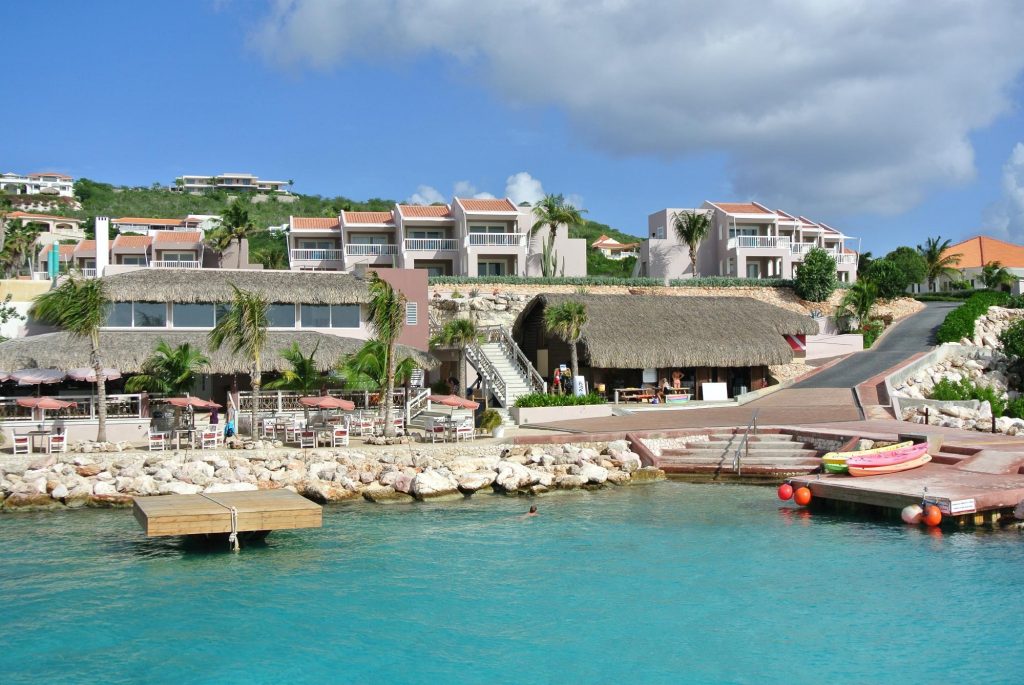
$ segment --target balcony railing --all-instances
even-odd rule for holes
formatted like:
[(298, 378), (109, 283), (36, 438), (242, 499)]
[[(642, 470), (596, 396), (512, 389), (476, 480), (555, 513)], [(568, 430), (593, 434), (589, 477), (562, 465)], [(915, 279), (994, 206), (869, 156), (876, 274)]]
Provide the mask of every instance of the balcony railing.
[(150, 268), (171, 268), (194, 269), (201, 269), (201, 262), (197, 260), (156, 260), (149, 263)]
[(838, 253), (833, 255), (835, 259), (837, 264), (856, 264), (858, 261), (858, 255), (851, 253)]
[(470, 233), (468, 238), (470, 246), (508, 246), (512, 247), (525, 246), (526, 233)]
[(343, 250), (339, 249), (291, 249), (291, 262), (310, 261), (316, 262), (331, 261), (342, 261), (343, 257)]
[(837, 264), (853, 264), (857, 263), (857, 254), (842, 252), (836, 249), (824, 248), (816, 244), (810, 243), (796, 243), (791, 246), (791, 253), (797, 261), (801, 261), (811, 249), (822, 249), (835, 260)]
[(739, 248), (789, 248), (791, 240), (789, 236), (736, 236), (728, 240), (728, 249)]
[(82, 268), (78, 270), (81, 273), (82, 277), (89, 278), (95, 278), (97, 274), (96, 268), (90, 268)]
[(398, 248), (397, 244), (345, 244), (345, 253), (354, 256), (376, 256), (393, 255), (397, 254)]
[(446, 239), (405, 239), (405, 249), (409, 251), (454, 251), (458, 249), (458, 241), (455, 239)]

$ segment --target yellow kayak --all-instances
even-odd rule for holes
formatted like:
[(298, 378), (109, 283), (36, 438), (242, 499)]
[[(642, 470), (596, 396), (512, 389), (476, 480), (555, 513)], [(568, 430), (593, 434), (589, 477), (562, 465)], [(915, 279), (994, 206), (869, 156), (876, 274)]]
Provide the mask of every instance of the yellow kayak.
[(822, 459), (825, 464), (845, 465), (847, 458), (887, 452), (913, 446), (913, 441), (906, 441), (895, 444), (865, 450), (845, 452), (831, 452), (824, 455)]

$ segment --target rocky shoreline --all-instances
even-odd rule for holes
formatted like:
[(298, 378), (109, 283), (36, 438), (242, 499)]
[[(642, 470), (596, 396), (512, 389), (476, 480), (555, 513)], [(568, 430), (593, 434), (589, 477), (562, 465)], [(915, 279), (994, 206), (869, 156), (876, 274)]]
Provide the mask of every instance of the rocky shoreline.
[(321, 504), (362, 500), (378, 504), (461, 498), (482, 492), (515, 496), (538, 495), (557, 490), (593, 489), (663, 480), (665, 472), (641, 465), (640, 457), (621, 442), (533, 446), (448, 446), (444, 450), (418, 446), (382, 451), (351, 449), (274, 449), (156, 452), (109, 452), (82, 454), (41, 455), (34, 460), (0, 466), (0, 510), (8, 512), (130, 506), (134, 496), (208, 493), (287, 488)]

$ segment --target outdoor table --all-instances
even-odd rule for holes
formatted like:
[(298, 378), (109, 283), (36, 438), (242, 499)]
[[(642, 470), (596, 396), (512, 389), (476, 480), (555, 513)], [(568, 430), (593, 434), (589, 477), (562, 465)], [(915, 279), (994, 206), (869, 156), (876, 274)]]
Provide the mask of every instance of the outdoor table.
[(195, 447), (195, 435), (198, 429), (194, 428), (190, 428), (176, 429), (175, 431), (176, 444), (176, 448), (180, 450), (181, 448), (181, 440), (183, 434), (188, 437), (188, 446)]
[(47, 438), (55, 432), (52, 428), (39, 428), (28, 431), (27, 434), (30, 438), (30, 451), (35, 449), (36, 438), (42, 438), (42, 444), (40, 447), (40, 451), (44, 451), (47, 447)]

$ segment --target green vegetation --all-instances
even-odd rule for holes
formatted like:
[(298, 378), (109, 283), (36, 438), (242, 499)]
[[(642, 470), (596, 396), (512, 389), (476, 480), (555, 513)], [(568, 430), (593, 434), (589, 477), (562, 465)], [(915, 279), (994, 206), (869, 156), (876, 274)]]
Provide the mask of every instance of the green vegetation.
[(516, 408), (525, 408), (594, 405), (606, 404), (607, 400), (602, 396), (594, 393), (578, 396), (570, 394), (564, 395), (541, 393), (530, 393), (518, 397), (515, 403)]
[[(1007, 403), (997, 391), (987, 387), (980, 387), (968, 379), (962, 379), (958, 381), (952, 381), (943, 377), (934, 387), (929, 396), (930, 399), (942, 401), (960, 401), (977, 400), (989, 403), (994, 417), (1004, 416), (1007, 412)], [(1018, 402), (1015, 410), (1022, 408)]]
[[(439, 276), (429, 278), (430, 285), (544, 285), (595, 286), (658, 287), (665, 285), (663, 280), (649, 277), (622, 278), (602, 276), (541, 278), (530, 278), (518, 276), (487, 276), (481, 277)], [(694, 279), (674, 279), (669, 281), (668, 287), (747, 287), (794, 288), (794, 280), (776, 279), (756, 279), (725, 277), (706, 277)], [(841, 289), (850, 286), (839, 282), (837, 287)]]
[(992, 261), (985, 264), (982, 271), (981, 279), (986, 288), (993, 290), (997, 290), (1009, 285), (1016, 279), (999, 261)]
[[(301, 396), (312, 396), (328, 384), (328, 379), (320, 370), (315, 360), (315, 356), (319, 348), (319, 340), (308, 356), (303, 354), (297, 342), (293, 342), (291, 346), (280, 351), (280, 356), (290, 364), (290, 368), (282, 372), (279, 377), (265, 384), (265, 388), (273, 390), (287, 390), (296, 392)], [(309, 408), (303, 405), (304, 417), (308, 423), (309, 417)]]
[(231, 283), (234, 292), (232, 304), (223, 317), (218, 320), (208, 336), (211, 349), (215, 351), (228, 344), (233, 354), (242, 355), (250, 364), (250, 378), (253, 396), (250, 434), (255, 437), (257, 433), (257, 411), (259, 404), (262, 381), (262, 356), (267, 343), (268, 313), (270, 304), (266, 297), (254, 291), (243, 290)]
[(460, 391), (465, 394), (467, 379), (467, 359), (466, 350), (470, 345), (478, 342), (480, 338), (480, 333), (472, 320), (464, 318), (455, 318), (445, 323), (440, 332), (431, 339), (430, 343), (434, 346), (452, 346), (458, 348), (460, 354), (459, 369), (459, 377)]
[(926, 239), (925, 245), (917, 245), (917, 250), (924, 260), (926, 265), (926, 276), (930, 290), (934, 289), (935, 281), (940, 277), (956, 278), (960, 273), (956, 267), (962, 255), (958, 253), (942, 255), (951, 246), (951, 240), (935, 237)]
[(625, 244), (639, 242), (641, 239), (618, 230), (605, 224), (590, 220), (585, 220), (580, 224), (569, 227), (569, 237), (582, 239), (586, 240), (587, 260), (587, 273), (591, 276), (603, 276), (623, 278), (629, 278), (632, 274), (636, 261), (636, 257), (628, 257), (621, 260), (610, 259), (589, 246), (603, 235)]
[(567, 231), (583, 223), (582, 215), (586, 210), (577, 208), (571, 204), (565, 202), (564, 196), (560, 194), (548, 194), (539, 202), (535, 205), (534, 209), (537, 219), (529, 230), (531, 240), (528, 244), (528, 250), (534, 236), (543, 228), (547, 227), (549, 231), (543, 249), (541, 266), (543, 277), (552, 277), (556, 275), (558, 256), (554, 248), (557, 227), (563, 224), (567, 225)]
[(1003, 352), (1013, 360), (1013, 364), (1019, 370), (1024, 360), (1024, 320), (1018, 320), (1012, 324), (1000, 334), (999, 339)]
[(964, 304), (949, 313), (938, 329), (936, 336), (939, 343), (952, 342), (957, 342), (963, 338), (973, 338), (975, 321), (981, 316), (985, 314), (990, 306), (1004, 306), (1010, 301), (1010, 297), (1007, 293), (987, 291), (979, 291), (972, 294)]
[(923, 302), (961, 302), (967, 300), (977, 291), (971, 290), (965, 291), (960, 290), (956, 291), (948, 291), (936, 293), (924, 293), (913, 295), (913, 299)]
[(489, 433), (494, 429), (501, 425), (502, 421), (501, 415), (495, 409), (486, 409), (481, 415), (479, 425), (480, 429)]
[(694, 278), (699, 276), (697, 265), (697, 254), (700, 244), (707, 236), (710, 231), (710, 219), (709, 214), (703, 211), (689, 211), (681, 214), (677, 213), (673, 216), (673, 227), (679, 241), (688, 246), (692, 274)]
[(871, 260), (861, 274), (862, 279), (870, 281), (876, 286), (878, 296), (884, 299), (890, 299), (903, 296), (911, 285), (925, 280), (928, 272), (926, 261), (918, 251), (912, 248), (904, 246), (894, 250), (881, 259)]
[(568, 300), (558, 304), (547, 307), (544, 313), (544, 324), (547, 331), (569, 344), (571, 355), (571, 372), (574, 379), (579, 375), (578, 360), (578, 342), (581, 336), (582, 328), (588, 322), (588, 315), (586, 305), (578, 300)]
[(370, 301), (367, 308), (367, 322), (375, 340), (379, 342), (384, 352), (384, 368), (385, 374), (384, 399), (381, 403), (385, 437), (394, 437), (396, 433), (392, 418), (393, 410), (392, 398), (395, 386), (397, 365), (396, 352), (398, 338), (401, 334), (404, 324), (406, 312), (406, 297), (373, 271), (369, 283)]
[(795, 281), (795, 290), (797, 295), (806, 301), (821, 302), (828, 300), (837, 287), (838, 283), (835, 260), (823, 249), (815, 248), (807, 253), (802, 264), (799, 268)]
[(863, 336), (863, 345), (864, 349), (870, 349), (885, 330), (885, 325), (881, 320), (871, 319), (866, 323), (861, 325), (860, 330)]
[[(361, 348), (341, 361), (337, 368), (337, 374), (342, 377), (347, 389), (379, 392), (387, 384), (387, 370), (386, 349), (378, 340), (367, 340)], [(408, 357), (403, 357), (396, 360), (395, 369), (395, 384), (404, 384), (416, 367), (415, 359)], [(440, 394), (448, 394), (447, 384), (440, 380), (441, 390), (434, 390)]]
[(883, 322), (872, 318), (871, 313), (877, 299), (877, 288), (873, 282), (864, 280), (854, 284), (846, 291), (835, 313), (835, 319), (838, 327), (842, 330), (849, 330), (852, 321), (857, 320), (857, 329), (863, 336), (864, 349), (870, 348), (884, 330)]
[(139, 392), (144, 391), (175, 396), (182, 395), (192, 389), (197, 374), (202, 373), (209, 363), (209, 359), (197, 348), (185, 343), (172, 348), (166, 341), (159, 340), (152, 354), (142, 363), (142, 372), (128, 379), (125, 385), (126, 392)]

